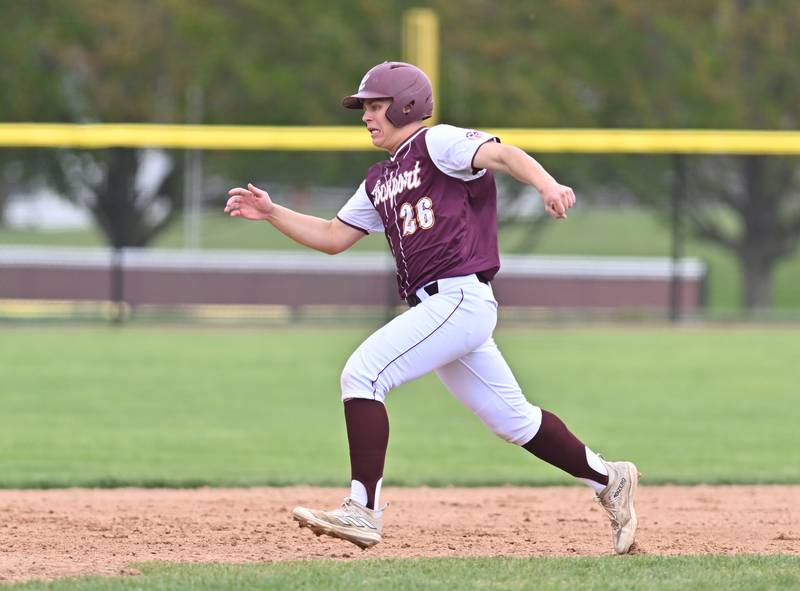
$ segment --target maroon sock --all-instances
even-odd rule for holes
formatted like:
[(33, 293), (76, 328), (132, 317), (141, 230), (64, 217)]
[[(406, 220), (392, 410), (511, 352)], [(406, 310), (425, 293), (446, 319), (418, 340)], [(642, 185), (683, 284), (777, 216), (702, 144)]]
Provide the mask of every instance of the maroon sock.
[(379, 401), (353, 398), (344, 401), (344, 407), (350, 453), (351, 471), (351, 478), (360, 482), (365, 486), (368, 496), (367, 507), (375, 510), (375, 494), (378, 481), (382, 478), (385, 458), (388, 445), (389, 427), (388, 415), (384, 404)]
[(586, 446), (571, 433), (563, 422), (556, 415), (542, 409), (542, 423), (536, 435), (527, 443), (521, 446), (537, 457), (563, 470), (577, 478), (586, 478), (605, 485), (608, 483), (608, 477), (594, 470), (588, 463), (586, 457)]

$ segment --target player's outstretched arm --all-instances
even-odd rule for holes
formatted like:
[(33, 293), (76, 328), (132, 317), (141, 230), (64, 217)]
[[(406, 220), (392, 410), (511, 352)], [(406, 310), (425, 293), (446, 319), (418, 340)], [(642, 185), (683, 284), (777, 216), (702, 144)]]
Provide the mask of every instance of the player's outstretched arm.
[(545, 209), (550, 216), (556, 219), (567, 218), (566, 210), (574, 205), (576, 199), (572, 188), (559, 183), (533, 158), (516, 146), (491, 142), (486, 142), (478, 148), (473, 160), (474, 167), (478, 169), (486, 169), (509, 174), (521, 182), (534, 186), (539, 192), (544, 203)]
[(249, 183), (247, 188), (233, 188), (228, 193), (229, 197), (224, 210), (232, 217), (239, 217), (250, 220), (269, 222), (279, 231), (293, 240), (305, 246), (330, 254), (336, 254), (349, 248), (366, 234), (343, 223), (339, 219), (328, 220), (300, 213), (274, 203), (267, 192)]

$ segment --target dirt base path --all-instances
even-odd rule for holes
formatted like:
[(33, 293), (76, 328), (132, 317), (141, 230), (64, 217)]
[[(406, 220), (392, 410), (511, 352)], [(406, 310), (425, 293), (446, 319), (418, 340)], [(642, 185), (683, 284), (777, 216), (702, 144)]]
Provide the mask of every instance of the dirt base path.
[[(0, 582), (82, 575), (135, 574), (132, 563), (151, 561), (198, 562), (257, 562), (299, 559), (342, 559), (438, 556), (514, 556), (599, 555), (611, 553), (610, 527), (590, 490), (583, 487), (517, 488), (387, 488), (381, 496), (391, 504), (385, 516), (384, 542), (365, 552), (348, 543), (327, 537), (316, 538), (308, 529), (299, 529), (289, 513), (297, 505), (331, 509), (349, 492), (343, 489), (294, 487), (286, 488), (167, 490), (116, 489), (104, 490), (0, 491)], [(800, 486), (645, 487), (641, 487), (637, 504), (640, 521), (636, 552), (649, 554), (746, 553), (776, 553), (800, 555)]]

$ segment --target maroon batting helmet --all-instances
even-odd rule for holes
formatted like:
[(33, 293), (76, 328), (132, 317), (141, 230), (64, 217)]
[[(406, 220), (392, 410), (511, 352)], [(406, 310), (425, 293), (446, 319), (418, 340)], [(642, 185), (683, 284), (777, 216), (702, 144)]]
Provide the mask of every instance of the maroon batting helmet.
[(365, 99), (391, 98), (392, 102), (386, 112), (387, 119), (396, 127), (401, 127), (409, 123), (426, 119), (432, 116), (433, 108), (432, 86), (426, 74), (417, 67), (407, 63), (387, 61), (370, 69), (362, 79), (357, 94), (345, 97), (341, 102), (344, 107), (352, 109), (361, 109)]

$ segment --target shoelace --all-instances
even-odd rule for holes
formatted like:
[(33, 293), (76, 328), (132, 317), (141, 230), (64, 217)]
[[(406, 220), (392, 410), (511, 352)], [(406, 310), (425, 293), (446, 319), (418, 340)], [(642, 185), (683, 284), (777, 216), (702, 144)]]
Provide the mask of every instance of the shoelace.
[(607, 514), (611, 522), (612, 527), (616, 532), (620, 527), (616, 514), (616, 508), (611, 502), (607, 503), (603, 501), (600, 497), (596, 497), (595, 501), (599, 503), (603, 509)]
[(346, 497), (340, 507), (329, 512), (326, 514), (340, 521), (340, 524), (352, 525), (352, 524), (342, 520), (342, 518), (356, 518), (361, 517), (361, 513), (351, 503), (351, 498)]
[[(355, 506), (354, 506), (350, 497), (345, 497), (344, 501), (340, 507), (328, 513), (335, 516), (339, 515), (361, 517), (363, 513)], [(389, 505), (388, 501), (378, 510), (373, 512), (379, 517), (382, 513)], [(366, 511), (374, 511), (368, 509)]]
[[(595, 499), (607, 514), (611, 522), (612, 528), (615, 531), (621, 527), (617, 518), (616, 507), (610, 498), (606, 503), (598, 494)], [(602, 454), (598, 454), (599, 457), (605, 461), (605, 459)], [(607, 469), (611, 470), (610, 465)]]
[(354, 512), (350, 497), (345, 497), (344, 501), (340, 507), (336, 510), (330, 513), (336, 514), (337, 513), (347, 515), (352, 515)]
[[(340, 508), (340, 509), (344, 510), (349, 511), (352, 504), (352, 499), (349, 497), (345, 497), (343, 503)], [(376, 509), (370, 510), (372, 511), (381, 513), (390, 505), (387, 501), (382, 508), (374, 510)]]

